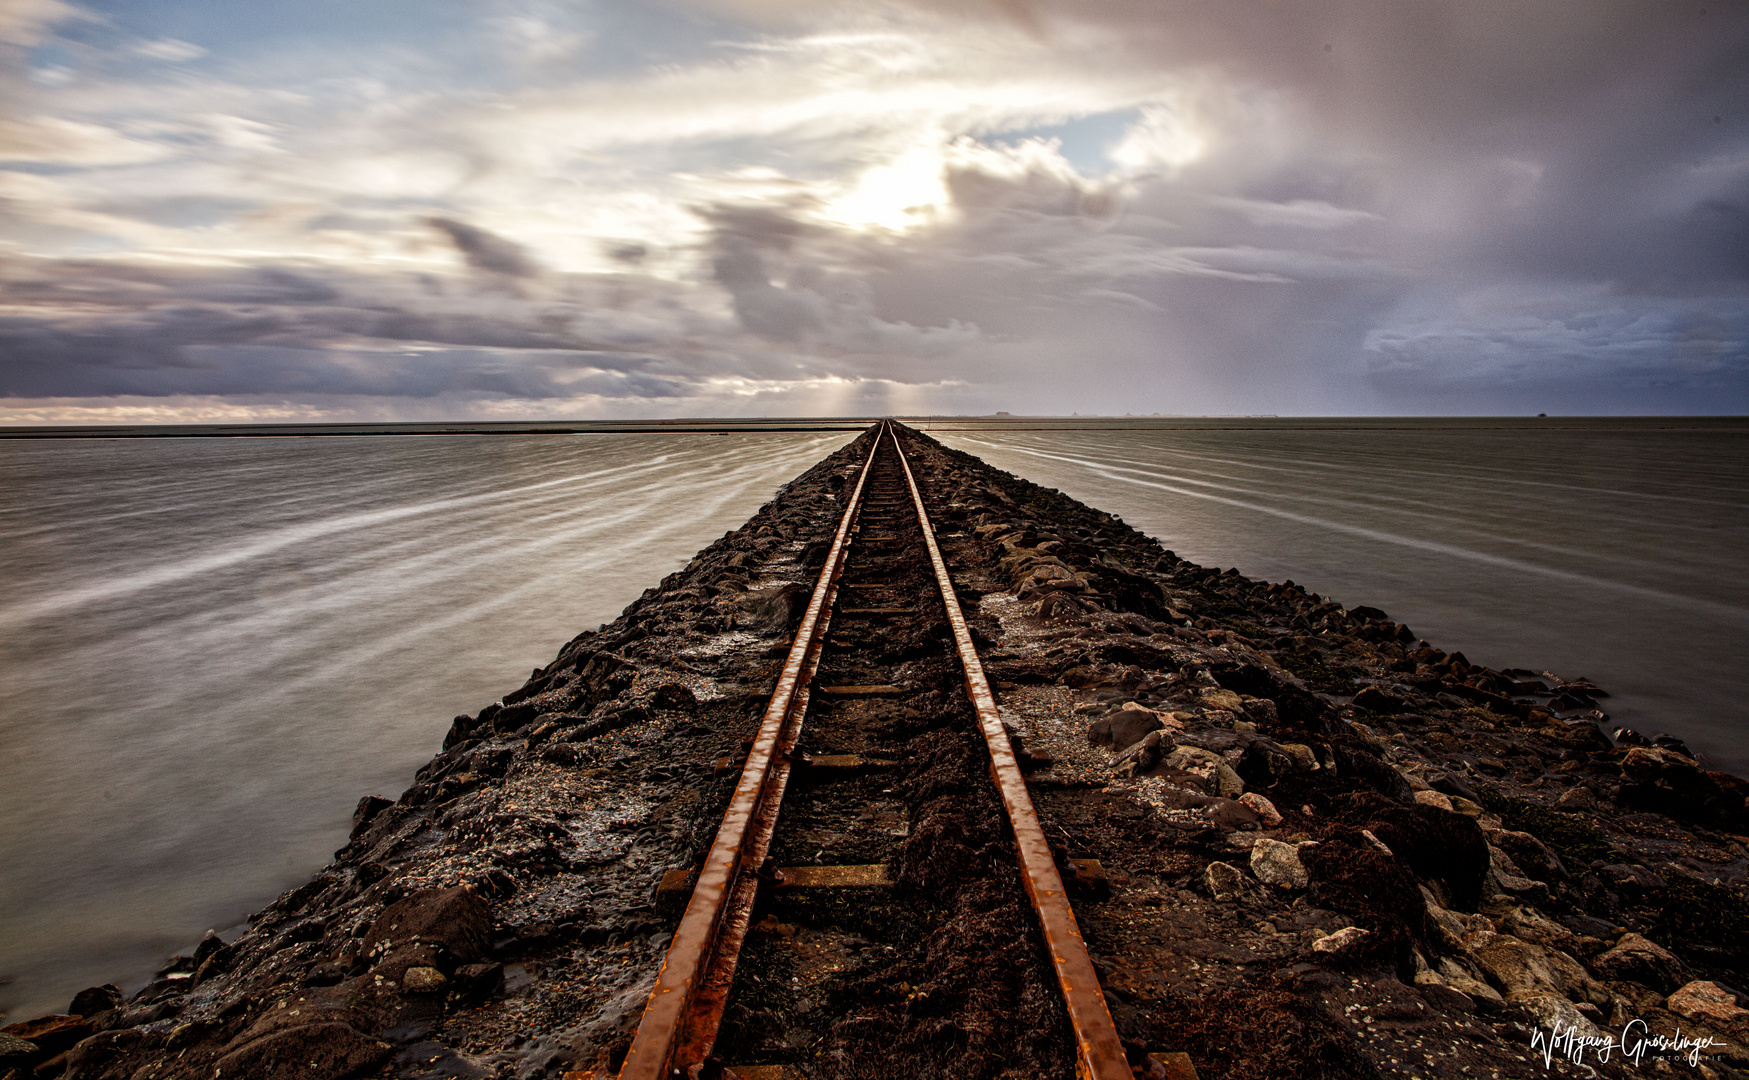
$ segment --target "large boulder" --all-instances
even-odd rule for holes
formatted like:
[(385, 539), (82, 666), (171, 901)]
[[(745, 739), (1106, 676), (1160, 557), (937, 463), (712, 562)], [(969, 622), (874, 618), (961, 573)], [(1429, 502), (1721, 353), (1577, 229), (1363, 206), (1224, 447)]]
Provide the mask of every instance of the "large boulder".
[(1667, 993), (1685, 982), (1686, 971), (1678, 959), (1662, 947), (1637, 933), (1626, 933), (1615, 946), (1592, 960), (1593, 968), (1603, 977), (1635, 982)]
[(1292, 889), (1303, 889), (1308, 885), (1309, 879), (1306, 869), (1300, 860), (1299, 848), (1295, 845), (1267, 838), (1259, 838), (1251, 849), (1250, 862), (1252, 871), (1259, 881), (1281, 888)]
[(1671, 1012), (1689, 1019), (1727, 1030), (1739, 1032), (1749, 1031), (1749, 1010), (1739, 1006), (1733, 993), (1714, 982), (1697, 980), (1686, 984), (1669, 995), (1664, 1007)]
[(1087, 735), (1089, 741), (1097, 745), (1110, 745), (1115, 750), (1122, 750), (1139, 742), (1153, 731), (1162, 730), (1165, 726), (1154, 711), (1140, 707), (1126, 707), (1115, 711), (1088, 726)]
[(444, 950), (453, 963), (468, 963), (484, 959), (489, 945), (492, 922), (490, 907), (466, 885), (416, 892), (385, 908), (375, 921), (364, 939), (363, 952), (375, 961), (410, 945), (436, 946)]

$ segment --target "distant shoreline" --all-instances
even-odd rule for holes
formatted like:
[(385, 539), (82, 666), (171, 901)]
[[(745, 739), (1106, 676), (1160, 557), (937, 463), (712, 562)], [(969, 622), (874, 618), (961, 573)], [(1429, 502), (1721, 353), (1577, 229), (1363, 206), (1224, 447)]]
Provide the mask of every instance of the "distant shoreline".
[[(797, 418), (558, 421), (234, 424), (53, 425), (0, 427), (0, 440), (423, 436), (498, 435), (803, 433), (863, 431), (879, 417), (805, 417)], [(1522, 416), (1369, 417), (1175, 416), (909, 416), (896, 418), (925, 431), (978, 430), (1209, 430), (1236, 426), (1289, 430), (1299, 428), (1369, 428), (1383, 431), (1400, 426), (1504, 427), (1546, 430), (1550, 428), (1587, 429), (1631, 427), (1644, 430), (1742, 428), (1749, 431), (1749, 416), (1604, 416), (1534, 417)]]

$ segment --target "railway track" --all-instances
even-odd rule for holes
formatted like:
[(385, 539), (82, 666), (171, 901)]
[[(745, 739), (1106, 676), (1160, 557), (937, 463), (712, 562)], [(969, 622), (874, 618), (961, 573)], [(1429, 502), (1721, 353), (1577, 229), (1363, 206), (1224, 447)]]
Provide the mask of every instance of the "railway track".
[[(1077, 926), (1060, 864), (1041, 830), (1011, 738), (1004, 728), (926, 509), (926, 498), (893, 425), (882, 423), (866, 461), (845, 484), (843, 513), (717, 833), (701, 866), (663, 883), (677, 899), (690, 883), (682, 915), (618, 1076), (624, 1080), (733, 1076), (748, 1080), (864, 1074), (877, 1063), (904, 1068), (908, 1054), (929, 1055), (952, 1076), (954, 1060), (1006, 1062), (1028, 1074), (1128, 1080), (1133, 1074)], [(953, 773), (981, 748), (983, 770)]]

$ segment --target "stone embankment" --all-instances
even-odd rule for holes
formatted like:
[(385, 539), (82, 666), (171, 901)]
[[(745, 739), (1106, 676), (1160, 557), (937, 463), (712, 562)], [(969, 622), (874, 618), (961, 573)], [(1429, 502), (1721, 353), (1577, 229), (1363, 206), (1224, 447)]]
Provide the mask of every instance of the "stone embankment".
[[(1605, 734), (1607, 693), (1587, 681), (1522, 670), (1490, 671), (1432, 646), (1382, 612), (1187, 563), (1112, 517), (908, 433), (947, 557), (1048, 830), (1064, 859), (1098, 859), (1105, 878), (1085, 882), (1075, 907), (1121, 1034), (1133, 1050), (1186, 1050), (1204, 1078), (1695, 1074), (1723, 1078), (1749, 1071), (1749, 786), (1699, 764), (1676, 739)], [(126, 1001), (113, 986), (84, 991), (65, 1014), (14, 1025), (0, 1034), (0, 1078), (596, 1076), (623, 1055), (676, 917), (655, 895), (663, 872), (692, 865), (709, 842), (734, 780), (732, 762), (762, 709), (840, 509), (838, 495), (867, 451), (865, 435), (788, 484), (774, 501), (602, 627), (571, 642), (519, 690), (455, 723), (442, 749), (398, 800), (363, 799), (351, 837), (326, 869), (258, 914), (235, 942), (210, 936)], [(834, 1006), (916, 1026), (929, 1023), (929, 958), (849, 957), (842, 981), (757, 1018), (774, 1032), (838, 1030), (781, 1010)], [(1532, 1045), (1554, 1027), (1597, 1038), (1681, 1034), (1712, 1041), (1694, 1058), (1583, 1050), (1583, 1070)], [(910, 999), (845, 1001), (882, 964), (915, 968)], [(862, 1075), (855, 1067), (813, 1045), (791, 1047), (810, 1075)], [(894, 731), (928, 731), (929, 717), (894, 717)], [(949, 1053), (916, 1075), (956, 1075)], [(975, 1075), (1005, 1075), (987, 1055)]]

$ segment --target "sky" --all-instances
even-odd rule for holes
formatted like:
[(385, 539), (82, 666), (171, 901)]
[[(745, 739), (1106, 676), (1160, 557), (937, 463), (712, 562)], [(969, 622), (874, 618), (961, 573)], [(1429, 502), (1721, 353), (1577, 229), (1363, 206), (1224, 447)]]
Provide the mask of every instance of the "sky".
[(926, 0), (845, 4), (715, 0), (0, 0), (0, 424), (932, 414), (1742, 414), (1749, 405), (1749, 6), (1734, 0)]

